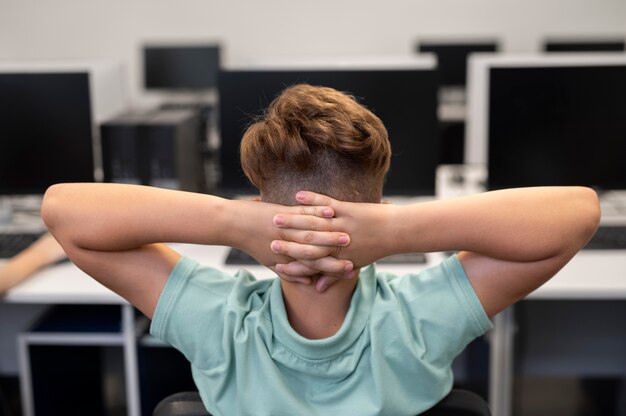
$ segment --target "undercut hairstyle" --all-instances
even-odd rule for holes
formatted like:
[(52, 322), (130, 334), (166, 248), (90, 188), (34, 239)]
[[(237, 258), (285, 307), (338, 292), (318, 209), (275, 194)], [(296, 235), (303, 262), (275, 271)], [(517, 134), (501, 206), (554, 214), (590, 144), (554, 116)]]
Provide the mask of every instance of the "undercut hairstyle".
[(358, 102), (354, 97), (331, 88), (301, 84), (285, 88), (273, 101), (263, 115), (246, 129), (240, 146), (242, 168), (248, 178), (259, 190), (264, 201), (294, 206), (296, 192), (303, 190), (312, 191), (345, 201), (378, 203), (381, 199), (384, 179), (390, 165), (391, 149), (386, 129), (380, 119)]

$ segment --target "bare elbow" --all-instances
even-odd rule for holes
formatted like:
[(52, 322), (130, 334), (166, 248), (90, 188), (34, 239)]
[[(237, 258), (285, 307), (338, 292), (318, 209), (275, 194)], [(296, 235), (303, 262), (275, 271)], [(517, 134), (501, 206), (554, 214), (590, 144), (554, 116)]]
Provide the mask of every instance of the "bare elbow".
[(50, 231), (54, 233), (58, 226), (62, 217), (62, 205), (60, 202), (60, 196), (64, 190), (65, 184), (54, 184), (48, 188), (44, 195), (41, 208), (41, 216), (43, 221)]
[(589, 188), (584, 188), (586, 192), (587, 203), (588, 207), (588, 217), (590, 233), (593, 234), (599, 226), (601, 217), (601, 210), (598, 195), (593, 189)]
[(600, 205), (597, 193), (591, 188), (583, 187), (579, 189), (581, 194), (580, 199), (581, 231), (582, 238), (586, 244), (596, 231), (600, 223), (601, 213)]

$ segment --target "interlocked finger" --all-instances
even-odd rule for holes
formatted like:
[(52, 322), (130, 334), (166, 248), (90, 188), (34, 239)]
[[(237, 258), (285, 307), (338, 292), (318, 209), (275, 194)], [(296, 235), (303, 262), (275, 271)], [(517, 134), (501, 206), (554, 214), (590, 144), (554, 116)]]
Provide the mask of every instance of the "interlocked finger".
[(275, 253), (285, 255), (297, 260), (316, 260), (330, 255), (336, 251), (336, 247), (320, 246), (306, 244), (302, 244), (288, 241), (275, 240), (271, 242), (271, 250)]
[(312, 278), (309, 276), (302, 276), (292, 275), (286, 274), (281, 272), (278, 267), (274, 266), (275, 267), (270, 267), (281, 279), (292, 283), (297, 283), (306, 285), (310, 285), (312, 282)]
[(313, 269), (298, 261), (294, 261), (289, 263), (283, 264), (275, 264), (276, 271), (286, 276), (301, 277), (305, 276), (310, 277), (319, 274), (318, 270)]
[(315, 205), (332, 206), (336, 204), (336, 201), (329, 197), (324, 195), (311, 192), (303, 191), (299, 191), (296, 195), (296, 199), (300, 204), (311, 205), (311, 206)]
[(339, 278), (350, 278), (353, 270), (353, 263), (347, 260), (340, 260), (333, 257), (326, 257), (324, 258), (310, 261), (306, 260), (296, 261), (285, 264), (277, 264), (276, 266), (279, 271), (286, 274), (294, 276), (310, 276), (322, 274), (332, 274)]
[(285, 229), (281, 231), (281, 236), (285, 240), (302, 244), (306, 244), (322, 246), (335, 246), (337, 247), (350, 245), (350, 238), (346, 233), (326, 231), (313, 231), (305, 230)]
[(337, 277), (347, 277), (346, 275), (353, 270), (353, 263), (348, 260), (339, 259), (330, 256), (314, 260), (301, 260), (301, 263), (312, 270), (316, 270), (322, 274), (328, 274), (337, 275)]
[(319, 231), (329, 231), (334, 229), (333, 222), (336, 220), (332, 218), (322, 218), (312, 215), (291, 214), (287, 213), (282, 213), (280, 214), (276, 214), (273, 221), (276, 226), (283, 228), (289, 228), (302, 230)]
[(323, 218), (330, 218), (334, 217), (335, 213), (333, 208), (326, 206), (314, 206), (302, 205), (298, 205), (292, 207), (286, 212), (291, 214), (313, 216)]

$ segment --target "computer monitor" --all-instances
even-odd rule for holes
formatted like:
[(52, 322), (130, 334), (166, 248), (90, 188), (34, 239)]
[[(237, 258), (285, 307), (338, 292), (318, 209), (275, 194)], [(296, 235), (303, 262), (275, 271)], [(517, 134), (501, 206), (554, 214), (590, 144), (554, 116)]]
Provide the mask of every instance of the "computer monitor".
[(19, 194), (41, 194), (52, 184), (62, 182), (85, 182), (94, 181), (94, 159), (92, 147), (92, 112), (89, 76), (88, 72), (66, 72), (60, 73), (32, 72), (0, 72), (0, 194), (6, 195)]
[(606, 189), (626, 189), (626, 60), (626, 56), (610, 55), (568, 55), (555, 56), (550, 55), (519, 57), (475, 57), (470, 62), (469, 124), (466, 146), (466, 163), (487, 163), (489, 189), (543, 185), (583, 185)]
[(599, 39), (548, 39), (543, 42), (543, 51), (546, 52), (626, 52), (625, 42), (625, 38)]
[(220, 48), (216, 45), (146, 45), (143, 49), (144, 84), (146, 89), (171, 90), (205, 90), (217, 87), (217, 76), (220, 65)]
[(391, 168), (386, 181), (384, 191), (386, 195), (434, 195), (435, 185), (435, 174), (439, 153), (436, 107), (437, 108), (435, 61), (431, 60), (419, 68), (388, 69), (342, 68), (291, 69), (287, 70), (266, 69), (246, 70), (227, 70), (220, 73), (219, 90), (220, 100), (221, 170), (222, 174), (220, 186), (223, 193), (250, 193), (255, 191), (248, 182), (240, 167), (239, 146), (242, 135), (246, 128), (286, 86), (301, 83), (330, 87), (353, 94), (359, 101), (381, 118), (388, 131), (392, 148)]
[(417, 52), (424, 53), (433, 53), (437, 56), (438, 66), (440, 73), (440, 81), (442, 86), (466, 86), (466, 76), (467, 60), (470, 54), (475, 53), (496, 53), (499, 49), (498, 42), (491, 40), (461, 42), (463, 41), (436, 41), (420, 41), (416, 47)]

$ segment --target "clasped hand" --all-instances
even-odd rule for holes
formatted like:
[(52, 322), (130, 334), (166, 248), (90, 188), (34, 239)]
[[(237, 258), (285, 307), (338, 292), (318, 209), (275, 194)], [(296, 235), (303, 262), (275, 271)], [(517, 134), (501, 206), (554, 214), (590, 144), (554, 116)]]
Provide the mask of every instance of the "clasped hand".
[(340, 279), (355, 277), (355, 270), (387, 255), (385, 245), (375, 230), (380, 230), (387, 218), (386, 211), (392, 207), (379, 204), (355, 203), (339, 201), (317, 193), (301, 191), (295, 195), (299, 206), (274, 208), (272, 239), (270, 243), (271, 254), (267, 254), (267, 247), (249, 250), (255, 258), (275, 272), (283, 280), (307, 285), (314, 284), (318, 292), (322, 292)]

